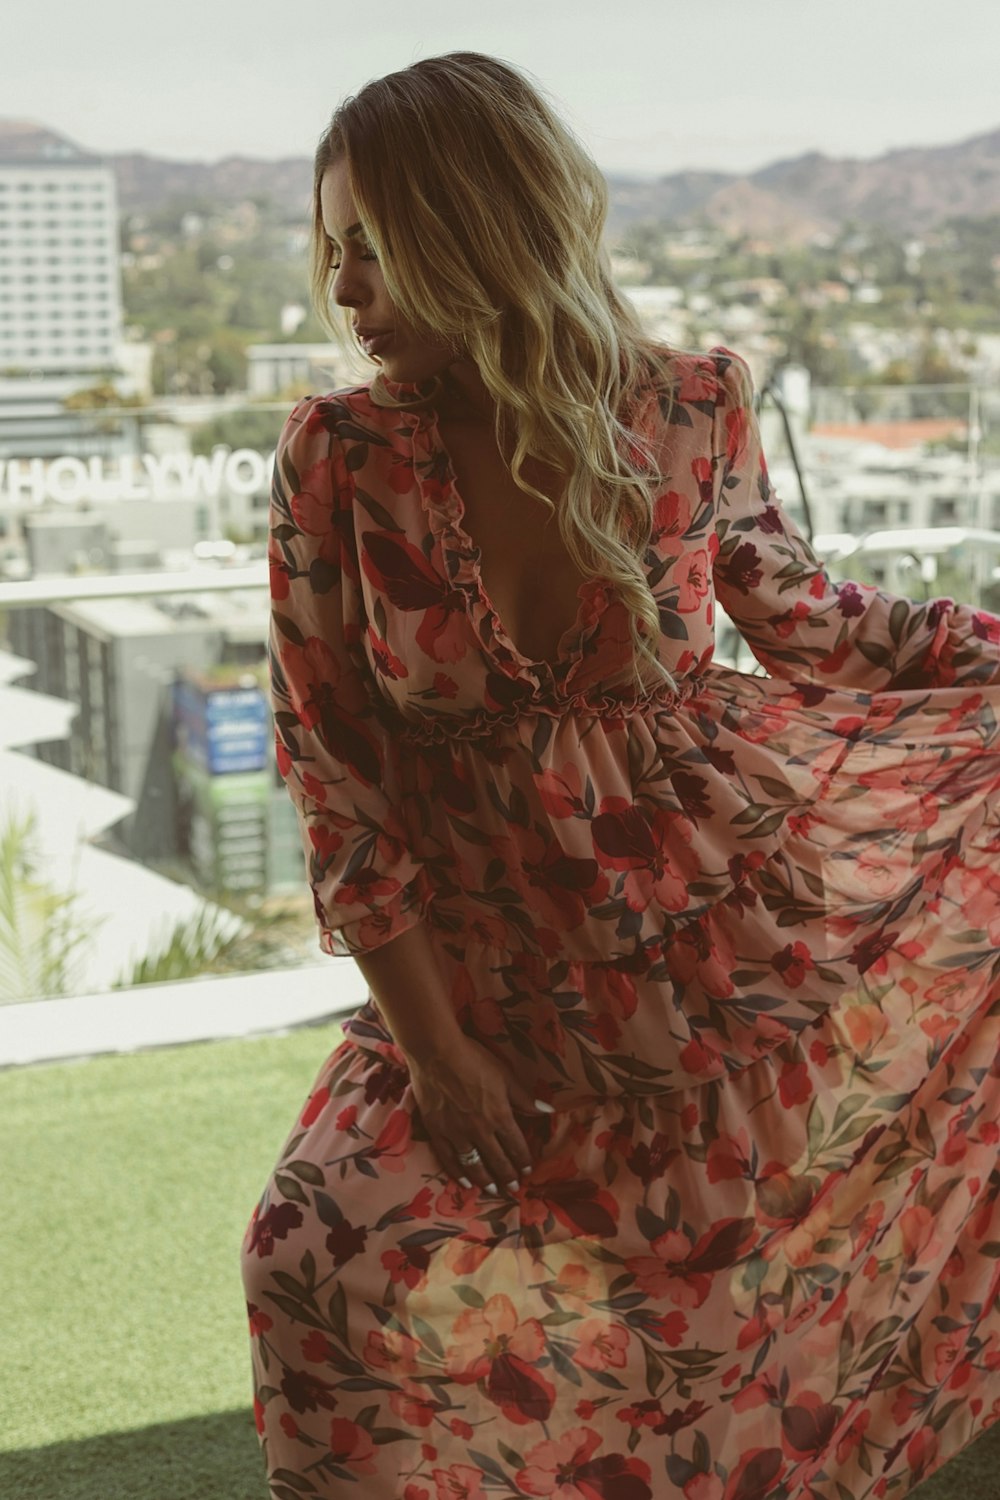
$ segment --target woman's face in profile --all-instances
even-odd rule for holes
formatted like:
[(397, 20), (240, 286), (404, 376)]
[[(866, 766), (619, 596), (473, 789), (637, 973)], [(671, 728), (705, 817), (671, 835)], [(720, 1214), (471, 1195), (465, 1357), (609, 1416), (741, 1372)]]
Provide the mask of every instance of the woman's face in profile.
[(418, 339), (409, 325), (399, 315), (387, 291), (379, 263), (363, 235), (350, 186), (346, 164), (341, 157), (328, 167), (320, 182), (320, 200), (324, 230), (331, 242), (333, 264), (336, 268), (332, 285), (332, 298), (339, 306), (351, 309), (352, 322), (361, 335), (370, 332), (379, 336), (371, 346), (362, 338), (362, 347), (380, 362), (389, 379), (414, 383), (443, 372), (457, 357), (445, 343), (437, 344)]

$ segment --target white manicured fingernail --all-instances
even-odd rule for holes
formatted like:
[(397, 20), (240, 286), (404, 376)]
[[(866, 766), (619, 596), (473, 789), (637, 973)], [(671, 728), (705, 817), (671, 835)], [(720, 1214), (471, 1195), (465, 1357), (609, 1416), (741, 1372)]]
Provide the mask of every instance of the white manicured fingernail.
[(532, 1170), (530, 1166), (526, 1166), (520, 1169), (522, 1177), (528, 1175)]
[(541, 1111), (548, 1113), (555, 1112), (554, 1108), (555, 1107), (545, 1101), (538, 1099), (534, 1100), (535, 1107)]
[(520, 1184), (516, 1179), (506, 1184), (507, 1190), (512, 1193), (515, 1193), (519, 1190)]
[(470, 1180), (465, 1177), (460, 1177), (457, 1179), (462, 1186), (467, 1189), (471, 1188), (472, 1184)]
[(494, 1196), (498, 1196), (498, 1190), (495, 1184), (491, 1183), (486, 1185), (484, 1191)]

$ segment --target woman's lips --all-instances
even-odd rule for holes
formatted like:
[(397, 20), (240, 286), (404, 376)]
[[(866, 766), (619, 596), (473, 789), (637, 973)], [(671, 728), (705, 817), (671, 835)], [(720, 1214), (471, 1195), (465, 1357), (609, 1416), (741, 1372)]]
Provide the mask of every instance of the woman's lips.
[(381, 353), (392, 341), (392, 334), (387, 332), (368, 336), (359, 336), (361, 345), (368, 355)]

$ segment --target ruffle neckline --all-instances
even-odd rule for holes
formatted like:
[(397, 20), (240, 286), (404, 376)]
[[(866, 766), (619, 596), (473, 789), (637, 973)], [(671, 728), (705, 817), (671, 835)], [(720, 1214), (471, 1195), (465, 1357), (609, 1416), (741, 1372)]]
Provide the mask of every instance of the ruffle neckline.
[[(562, 694), (583, 661), (585, 645), (597, 627), (600, 615), (608, 604), (608, 583), (598, 577), (586, 577), (577, 588), (577, 616), (558, 640), (555, 663), (536, 660), (521, 652), (507, 631), (484, 584), (481, 568), (481, 551), (463, 527), (465, 509), (448, 449), (441, 437), (437, 412), (432, 406), (399, 413), (410, 425), (414, 454), (414, 470), (424, 510), (442, 552), (450, 582), (463, 591), (478, 640), (507, 675), (530, 678), (540, 693), (559, 696), (565, 708), (572, 700)], [(406, 400), (424, 395), (427, 382), (392, 382), (383, 375), (382, 382), (393, 399)]]

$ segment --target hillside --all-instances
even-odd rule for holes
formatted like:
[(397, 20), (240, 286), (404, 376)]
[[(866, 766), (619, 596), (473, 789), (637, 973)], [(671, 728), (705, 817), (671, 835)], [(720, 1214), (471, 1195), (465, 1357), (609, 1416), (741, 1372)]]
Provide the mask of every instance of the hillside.
[[(702, 222), (736, 233), (757, 234), (780, 227), (783, 240), (806, 243), (818, 231), (833, 232), (846, 221), (882, 225), (897, 233), (920, 233), (953, 216), (986, 217), (1000, 213), (1000, 128), (950, 145), (894, 149), (870, 160), (830, 157), (815, 151), (767, 165), (748, 175), (703, 170), (674, 172), (655, 180), (639, 180), (609, 173), (609, 228), (613, 232), (639, 220), (675, 224)], [(305, 156), (274, 161), (232, 156), (210, 163), (175, 161), (141, 153), (124, 153), (104, 158), (116, 173), (123, 212), (145, 211), (176, 198), (203, 199), (210, 204), (265, 197), (292, 219), (308, 212), (312, 166)], [(52, 156), (93, 156), (45, 125), (0, 119), (0, 161), (20, 158), (39, 151)]]

